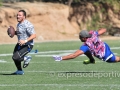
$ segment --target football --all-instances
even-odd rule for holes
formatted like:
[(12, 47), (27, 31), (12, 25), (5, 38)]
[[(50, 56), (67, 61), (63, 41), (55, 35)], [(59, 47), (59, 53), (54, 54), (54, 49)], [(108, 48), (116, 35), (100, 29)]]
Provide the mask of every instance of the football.
[(15, 30), (14, 27), (10, 26), (7, 31), (7, 33), (9, 36), (9, 37), (13, 38), (15, 34)]

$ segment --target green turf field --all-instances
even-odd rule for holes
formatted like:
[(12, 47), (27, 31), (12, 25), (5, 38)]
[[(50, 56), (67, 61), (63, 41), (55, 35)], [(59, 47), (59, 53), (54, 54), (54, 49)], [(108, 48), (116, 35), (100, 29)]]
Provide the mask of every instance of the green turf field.
[[(75, 59), (66, 61), (56, 62), (53, 60), (52, 55), (66, 55), (73, 52), (78, 49), (79, 49), (80, 44), (81, 46), (83, 44), (79, 41), (66, 41), (62, 42), (52, 42), (36, 43), (34, 48), (33, 49), (33, 50), (37, 49), (39, 52), (35, 54), (33, 53), (29, 54), (31, 55), (33, 59), (31, 60), (30, 64), (27, 68), (23, 69), (25, 73), (24, 75), (8, 75), (13, 72), (17, 70), (11, 58), (12, 52), (14, 47), (13, 43), (12, 45), (0, 45), (0, 90), (120, 90), (120, 63), (107, 63), (100, 60), (96, 59), (96, 64), (92, 64), (86, 65), (83, 64), (83, 60), (87, 59), (87, 57), (83, 56), (78, 57)], [(112, 50), (115, 54), (120, 56), (120, 41), (106, 41), (110, 46)]]

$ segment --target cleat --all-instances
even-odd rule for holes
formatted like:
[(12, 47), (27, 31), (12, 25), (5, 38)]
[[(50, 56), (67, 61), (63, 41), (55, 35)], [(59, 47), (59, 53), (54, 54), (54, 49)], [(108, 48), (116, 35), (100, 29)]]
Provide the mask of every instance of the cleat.
[(90, 60), (85, 60), (84, 59), (83, 64), (95, 64), (95, 61), (90, 62)]
[(19, 70), (15, 72), (10, 75), (24, 75), (24, 71), (21, 71)]
[(29, 64), (29, 63), (32, 58), (31, 56), (25, 56), (24, 65), (23, 63), (23, 68), (26, 68)]

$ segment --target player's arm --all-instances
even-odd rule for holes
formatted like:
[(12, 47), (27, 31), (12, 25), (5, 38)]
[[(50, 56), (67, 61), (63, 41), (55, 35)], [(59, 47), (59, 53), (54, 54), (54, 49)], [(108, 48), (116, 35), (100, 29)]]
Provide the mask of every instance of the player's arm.
[(77, 50), (77, 51), (69, 55), (65, 56), (62, 57), (62, 60), (66, 60), (73, 59), (79, 56), (80, 55), (84, 54), (85, 53), (81, 50)]
[(32, 34), (30, 37), (25, 40), (19, 40), (18, 44), (19, 42), (19, 45), (23, 46), (21, 45), (23, 45), (31, 40), (34, 40), (32, 39), (36, 38), (36, 34)]
[(98, 35), (102, 35), (103, 34), (107, 31), (106, 30), (105, 28), (102, 28), (98, 30)]
[(36, 35), (33, 25), (32, 27), (28, 27), (26, 31), (28, 34), (29, 32), (30, 37), (28, 39), (27, 37), (27, 42), (34, 39), (35, 37), (36, 39)]
[(29, 38), (26, 39), (27, 42), (36, 38), (36, 34), (32, 34)]
[(53, 57), (55, 61), (68, 60), (73, 59), (79, 56), (80, 55), (81, 55), (88, 51), (89, 49), (86, 45), (82, 45), (79, 50), (78, 50), (75, 52), (66, 56), (60, 57), (62, 56), (53, 56)]

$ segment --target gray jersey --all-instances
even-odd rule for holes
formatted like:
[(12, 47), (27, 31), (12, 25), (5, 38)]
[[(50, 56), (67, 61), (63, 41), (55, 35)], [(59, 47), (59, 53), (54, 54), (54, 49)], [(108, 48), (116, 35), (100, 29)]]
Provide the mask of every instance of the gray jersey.
[[(18, 40), (25, 40), (31, 36), (33, 34), (35, 34), (34, 26), (27, 20), (24, 20), (22, 23), (18, 23), (17, 26), (17, 31), (16, 29), (17, 33)], [(30, 41), (25, 44), (30, 45), (34, 45), (34, 44), (33, 40)]]

